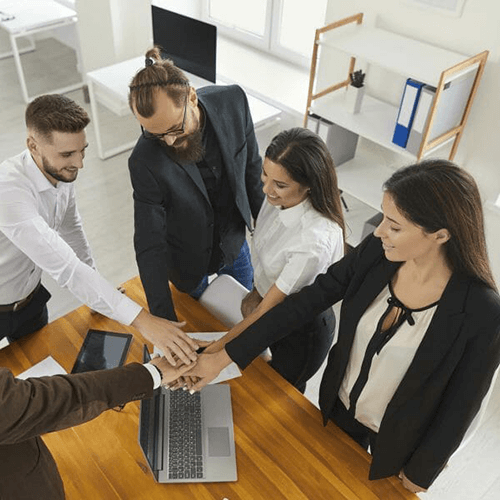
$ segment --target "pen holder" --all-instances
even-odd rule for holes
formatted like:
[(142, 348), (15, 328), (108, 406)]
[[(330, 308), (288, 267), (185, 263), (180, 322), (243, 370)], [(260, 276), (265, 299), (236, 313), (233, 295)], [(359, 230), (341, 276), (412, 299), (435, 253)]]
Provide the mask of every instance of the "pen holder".
[(365, 88), (364, 86), (358, 88), (351, 85), (350, 84), (347, 88), (345, 99), (345, 103), (346, 107), (351, 113), (355, 114), (359, 113), (364, 94)]

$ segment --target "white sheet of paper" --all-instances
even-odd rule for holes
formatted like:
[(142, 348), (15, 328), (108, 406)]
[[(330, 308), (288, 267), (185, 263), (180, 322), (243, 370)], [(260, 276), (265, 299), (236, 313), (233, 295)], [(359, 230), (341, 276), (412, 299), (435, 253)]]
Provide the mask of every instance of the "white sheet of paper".
[[(233, 362), (220, 372), (220, 374), (209, 384), (215, 384), (223, 382), (231, 379), (236, 378), (242, 375), (240, 370), (237, 365)], [(213, 341), (217, 340), (226, 334), (228, 332), (191, 332), (187, 333), (191, 338), (199, 340), (208, 341)], [(153, 354), (161, 355), (161, 351), (155, 346), (154, 349)]]
[(18, 375), (17, 378), (21, 379), (25, 379), (35, 377), (50, 376), (60, 374), (68, 374), (64, 369), (52, 356), (49, 356), (44, 359), (30, 368)]

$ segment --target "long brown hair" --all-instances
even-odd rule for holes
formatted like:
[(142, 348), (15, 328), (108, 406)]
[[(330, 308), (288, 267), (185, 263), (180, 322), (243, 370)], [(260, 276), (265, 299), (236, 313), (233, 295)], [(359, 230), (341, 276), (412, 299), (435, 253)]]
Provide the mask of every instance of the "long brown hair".
[(491, 270), (487, 254), (484, 227), (484, 219), (480, 195), (475, 181), (470, 174), (450, 161), (441, 159), (430, 159), (397, 170), (384, 184), (384, 190), (390, 194), (399, 210), (403, 213), (405, 217), (428, 233), (433, 233), (441, 229), (447, 229), (451, 236), (444, 246), (448, 262), (453, 270), (478, 280), (493, 289), (497, 289)]
[(138, 71), (132, 80), (129, 86), (129, 105), (133, 112), (134, 108), (143, 117), (148, 118), (154, 115), (155, 111), (155, 95), (160, 89), (166, 92), (176, 105), (180, 107), (185, 97), (186, 87), (189, 87), (189, 80), (183, 72), (178, 68), (174, 64), (170, 59), (161, 59), (161, 51), (160, 47), (154, 47), (146, 52), (145, 57), (145, 67)]
[(298, 127), (283, 131), (274, 137), (265, 152), (265, 157), (283, 167), (294, 181), (309, 188), (310, 192), (309, 198), (313, 207), (327, 218), (337, 223), (342, 230), (345, 243), (345, 226), (334, 163), (330, 153), (326, 145), (319, 136), (308, 129)]

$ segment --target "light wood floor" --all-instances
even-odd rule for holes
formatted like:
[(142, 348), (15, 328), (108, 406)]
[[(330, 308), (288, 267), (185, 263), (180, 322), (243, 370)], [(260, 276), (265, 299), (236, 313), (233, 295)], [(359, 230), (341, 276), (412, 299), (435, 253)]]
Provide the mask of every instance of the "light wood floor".
[[(132, 193), (127, 166), (128, 152), (104, 161), (97, 158), (94, 130), (91, 122), (87, 130), (89, 145), (84, 168), (80, 173), (76, 184), (78, 204), (84, 222), (84, 226), (100, 272), (112, 283), (117, 285), (136, 275), (137, 269), (132, 241), (133, 232)], [(430, 492), (421, 496), (429, 500), (500, 500), (500, 393), (497, 385), (482, 424), (471, 443), (453, 459), (435, 483)], [(0, 60), (0, 161), (18, 153), (25, 148), (25, 131), (23, 118), (25, 108), (12, 59)], [(49, 92), (56, 76), (55, 85), (64, 85), (76, 80), (74, 56), (72, 52), (53, 40), (46, 40), (38, 43), (37, 51), (23, 56), (30, 93)], [(138, 131), (134, 120), (128, 117), (118, 118), (102, 109), (105, 126), (106, 141), (116, 144), (136, 135)], [(69, 292), (62, 290), (48, 277), (44, 277), (44, 282), (53, 295), (50, 305), (50, 318), (54, 319), (80, 305)], [(373, 211), (346, 195), (350, 210), (347, 216), (354, 240), (359, 237), (363, 221), (372, 216)], [(309, 382), (306, 394), (316, 405), (321, 371)], [(75, 91), (68, 95), (90, 111), (81, 91)], [(269, 138), (259, 137), (261, 149), (267, 145)]]

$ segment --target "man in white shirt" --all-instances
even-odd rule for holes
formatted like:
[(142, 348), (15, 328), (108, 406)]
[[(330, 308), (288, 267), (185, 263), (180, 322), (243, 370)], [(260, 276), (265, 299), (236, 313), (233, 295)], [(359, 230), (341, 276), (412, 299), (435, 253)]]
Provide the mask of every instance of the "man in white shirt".
[(90, 120), (86, 112), (72, 100), (60, 95), (46, 95), (33, 100), (26, 109), (27, 149), (18, 155), (0, 164), (0, 337), (13, 341), (44, 326), (48, 320), (46, 304), (51, 295), (40, 283), (42, 270), (53, 277), (61, 287), (67, 288), (80, 300), (96, 311), (122, 323), (136, 327), (143, 336), (160, 348), (171, 363), (175, 364), (173, 354), (188, 362), (196, 359), (197, 344), (178, 328), (179, 324), (152, 315), (116, 289), (97, 272), (76, 205), (73, 182), (83, 164), (87, 144), (85, 129)]

